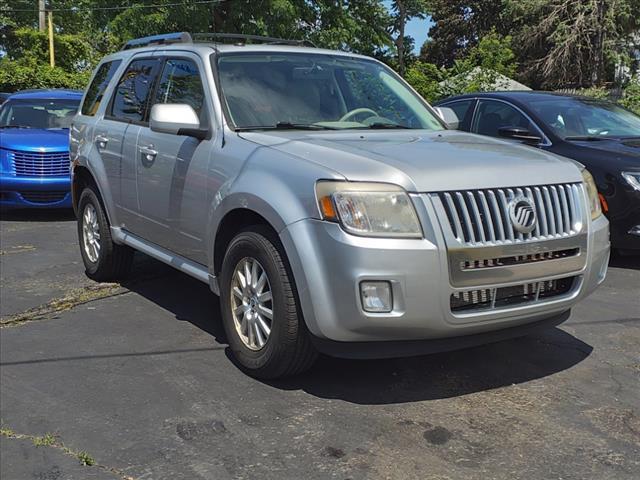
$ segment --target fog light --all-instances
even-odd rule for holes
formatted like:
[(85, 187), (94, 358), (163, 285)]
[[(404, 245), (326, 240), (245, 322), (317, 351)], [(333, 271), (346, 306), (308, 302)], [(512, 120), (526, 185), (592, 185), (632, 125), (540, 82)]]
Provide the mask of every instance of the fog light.
[(368, 281), (360, 283), (360, 288), (362, 304), (365, 311), (377, 313), (384, 312), (391, 312), (393, 305), (393, 301), (391, 287), (390, 283), (386, 281)]
[(636, 225), (628, 231), (628, 234), (639, 236), (640, 236), (640, 225)]

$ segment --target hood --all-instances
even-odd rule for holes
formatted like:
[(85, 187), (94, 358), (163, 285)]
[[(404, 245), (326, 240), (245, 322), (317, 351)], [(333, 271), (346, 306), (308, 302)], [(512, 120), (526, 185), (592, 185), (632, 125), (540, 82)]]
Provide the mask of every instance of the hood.
[(69, 150), (69, 129), (36, 129), (14, 128), (5, 128), (0, 130), (0, 148), (14, 150), (33, 152), (65, 152)]
[(320, 164), (341, 174), (348, 180), (371, 181), (395, 183), (412, 192), (428, 192), (484, 188), (494, 188), (582, 181), (580, 171), (574, 162), (538, 149), (477, 135), (451, 130), (434, 132), (419, 130), (385, 131), (320, 131), (309, 132), (289, 131), (267, 132), (242, 132), (241, 137), (264, 146)]
[(600, 151), (605, 153), (607, 160), (619, 161), (625, 163), (630, 162), (640, 167), (640, 137), (635, 138), (606, 138), (596, 141), (580, 141), (566, 142), (595, 153), (599, 156)]

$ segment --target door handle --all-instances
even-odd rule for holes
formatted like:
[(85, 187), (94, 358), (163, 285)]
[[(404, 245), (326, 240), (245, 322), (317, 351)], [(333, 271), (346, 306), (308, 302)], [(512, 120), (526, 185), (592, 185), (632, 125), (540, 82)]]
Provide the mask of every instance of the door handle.
[(95, 140), (96, 143), (99, 149), (103, 149), (107, 147), (106, 146), (109, 140), (107, 137), (100, 135), (96, 135)]
[(139, 147), (139, 152), (143, 155), (145, 160), (152, 162), (158, 154), (157, 150), (154, 150), (152, 144), (149, 144), (151, 145)]

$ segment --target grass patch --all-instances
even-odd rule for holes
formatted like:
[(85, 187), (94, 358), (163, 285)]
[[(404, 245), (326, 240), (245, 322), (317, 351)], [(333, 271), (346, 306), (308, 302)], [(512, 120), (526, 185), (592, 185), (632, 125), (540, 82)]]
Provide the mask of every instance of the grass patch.
[(76, 456), (82, 465), (87, 466), (91, 466), (95, 465), (95, 461), (91, 455), (84, 451), (76, 452)]
[(129, 292), (118, 284), (110, 283), (98, 284), (70, 290), (64, 297), (52, 300), (46, 304), (14, 315), (11, 315), (0, 320), (0, 328), (10, 326), (14, 326), (33, 321), (44, 319), (58, 313), (70, 310), (77, 306), (82, 305), (97, 300), (127, 293)]
[(51, 446), (56, 444), (56, 440), (54, 436), (48, 433), (43, 436), (36, 436), (32, 438), (32, 442), (36, 447), (45, 446)]
[(12, 429), (5, 427), (0, 427), (0, 435), (7, 437), (13, 437), (16, 435), (14, 431)]

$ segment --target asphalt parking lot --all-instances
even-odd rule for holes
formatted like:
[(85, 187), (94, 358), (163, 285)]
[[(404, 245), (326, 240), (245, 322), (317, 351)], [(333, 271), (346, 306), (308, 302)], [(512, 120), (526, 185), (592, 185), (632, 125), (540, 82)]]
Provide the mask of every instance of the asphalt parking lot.
[(0, 476), (4, 479), (427, 479), (637, 479), (640, 471), (640, 260), (615, 257), (604, 287), (576, 308), (565, 325), (532, 336), (456, 352), (406, 359), (375, 361), (351, 361), (323, 358), (309, 374), (285, 381), (261, 382), (245, 376), (227, 359), (216, 299), (205, 285), (139, 254), (133, 278), (122, 284), (97, 285), (84, 277), (73, 216), (65, 212), (5, 213), (1, 222), (0, 357)]

